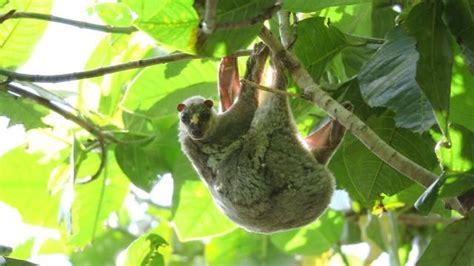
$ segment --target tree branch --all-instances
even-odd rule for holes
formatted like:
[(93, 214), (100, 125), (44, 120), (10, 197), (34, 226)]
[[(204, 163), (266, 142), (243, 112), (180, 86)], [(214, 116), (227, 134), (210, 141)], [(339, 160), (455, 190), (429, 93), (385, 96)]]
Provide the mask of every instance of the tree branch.
[(203, 32), (207, 34), (211, 34), (216, 28), (216, 20), (217, 4), (218, 0), (206, 0), (205, 12), (204, 16), (204, 20), (202, 24), (202, 28)]
[(15, 10), (11, 10), (5, 14), (0, 17), (0, 24), (9, 19), (22, 19), (20, 18), (34, 19), (59, 23), (86, 29), (104, 32), (113, 33), (130, 34), (139, 30), (132, 26), (128, 27), (118, 27), (107, 25), (102, 25), (75, 20), (65, 18), (52, 15), (36, 13), (26, 12), (18, 12)]
[(98, 169), (94, 175), (90, 179), (86, 180), (82, 180), (77, 183), (83, 184), (88, 183), (96, 179), (100, 175), (106, 164), (106, 140), (113, 142), (119, 142), (114, 137), (104, 132), (99, 128), (92, 123), (87, 120), (79, 115), (71, 113), (65, 109), (51, 101), (41, 96), (20, 87), (9, 82), (6, 86), (8, 91), (9, 92), (27, 99), (33, 100), (35, 102), (59, 114), (65, 118), (75, 123), (86, 130), (97, 138), (101, 152), (101, 162)]
[[(151, 66), (153, 65), (183, 60), (207, 58), (206, 57), (181, 53), (172, 54), (134, 61), (126, 63), (109, 66), (85, 71), (54, 75), (43, 75), (19, 73), (3, 69), (0, 69), (0, 74), (9, 78), (21, 81), (54, 83), (98, 77), (104, 75), (127, 70)], [(252, 50), (241, 50), (234, 53), (233, 56), (247, 56), (251, 54)]]
[[(298, 86), (304, 89), (305, 95), (310, 95), (314, 103), (319, 107), (349, 130), (372, 152), (379, 158), (394, 169), (427, 188), (437, 177), (436, 175), (412, 161), (397, 151), (385, 142), (371, 129), (361, 120), (355, 115), (349, 111), (332, 98), (317, 85), (295, 55), (285, 49), (280, 42), (275, 39), (267, 28), (263, 27), (262, 31), (260, 32), (259, 36), (288, 70)], [(451, 207), (462, 213), (462, 208), (460, 204), (457, 200), (450, 200)]]

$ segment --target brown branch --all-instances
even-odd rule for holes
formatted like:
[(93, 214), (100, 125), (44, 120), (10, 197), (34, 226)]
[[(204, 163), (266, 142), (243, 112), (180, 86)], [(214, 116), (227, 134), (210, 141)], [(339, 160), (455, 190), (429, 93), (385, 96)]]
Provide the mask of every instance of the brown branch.
[[(359, 118), (332, 98), (318, 86), (296, 56), (282, 46), (282, 44), (275, 39), (267, 28), (263, 27), (262, 31), (260, 32), (259, 36), (288, 70), (298, 86), (304, 89), (305, 95), (311, 95), (314, 103), (319, 107), (349, 130), (372, 152), (379, 158), (394, 169), (427, 188), (433, 181), (437, 179), (436, 175), (417, 164), (394, 149), (383, 140)], [(450, 200), (451, 207), (463, 214), (461, 204), (456, 200)]]
[[(21, 81), (54, 83), (98, 77), (104, 75), (127, 70), (141, 68), (159, 64), (183, 60), (205, 58), (207, 57), (180, 53), (156, 57), (134, 61), (126, 63), (109, 66), (85, 71), (54, 75), (43, 75), (19, 73), (3, 69), (0, 69), (0, 74), (9, 78)], [(232, 55), (237, 56), (247, 56), (251, 54), (252, 50), (239, 50)]]
[(4, 15), (0, 16), (0, 24), (9, 19), (22, 19), (20, 18), (34, 19), (59, 23), (86, 29), (104, 32), (114, 33), (129, 34), (138, 31), (135, 27), (131, 26), (127, 27), (118, 27), (107, 25), (102, 25), (81, 21), (69, 19), (52, 15), (36, 13), (28, 12), (16, 12), (16, 10), (12, 10)]

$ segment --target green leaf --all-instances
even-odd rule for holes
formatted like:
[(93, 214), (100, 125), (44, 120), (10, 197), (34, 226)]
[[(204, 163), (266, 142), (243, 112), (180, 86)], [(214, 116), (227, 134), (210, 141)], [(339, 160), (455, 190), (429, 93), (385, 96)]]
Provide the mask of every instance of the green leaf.
[(189, 53), (196, 53), (195, 43), (197, 42), (197, 34), (199, 27), (199, 18), (197, 13), (193, 7), (193, 1), (189, 0), (178, 0), (174, 1), (164, 0), (158, 0), (159, 5), (155, 6), (154, 15), (149, 17), (139, 17), (134, 23), (136, 27), (150, 35), (163, 46)]
[(129, 10), (127, 6), (122, 3), (99, 3), (92, 7), (97, 14), (107, 25), (118, 26), (130, 26), (133, 20), (132, 15)]
[(195, 239), (206, 238), (230, 232), (236, 228), (236, 226), (218, 210), (208, 190), (201, 181), (186, 181), (182, 186), (179, 195), (179, 205), (176, 210), (173, 220), (176, 226), (176, 231), (181, 241), (186, 241)]
[(35, 243), (35, 239), (33, 238), (31, 238), (17, 246), (15, 248), (11, 254), (9, 254), (9, 258), (10, 257), (18, 259), (27, 259), (31, 257), (32, 257), (32, 253), (33, 247)]
[(347, 45), (345, 37), (338, 29), (330, 25), (328, 26), (324, 25), (324, 18), (318, 17), (306, 19), (299, 22), (297, 32), (298, 38), (294, 46), (294, 51), (297, 56), (316, 82), (320, 78), (328, 62), (342, 50)]
[(358, 77), (362, 95), (365, 101), (372, 107), (386, 107), (396, 113), (395, 120), (397, 126), (409, 129), (415, 132), (422, 133), (429, 129), (435, 122), (432, 106), (422, 92), (415, 79), (416, 65), (418, 58), (418, 54), (416, 50), (416, 40), (405, 33), (402, 28), (397, 27), (387, 34), (385, 43), (362, 68)]
[[(129, 183), (126, 177), (120, 170), (113, 156), (109, 156), (107, 165), (100, 177), (92, 182), (85, 185), (77, 185), (75, 188), (75, 196), (72, 209), (73, 232), (69, 243), (74, 246), (83, 247), (92, 241), (104, 231), (105, 221), (113, 211), (117, 211), (121, 209), (126, 195), (129, 191)], [(97, 164), (91, 162), (90, 167), (96, 169)], [(86, 165), (82, 165), (81, 168), (86, 168)]]
[(474, 211), (471, 211), (465, 218), (449, 225), (440, 233), (435, 236), (417, 263), (418, 266), (445, 265), (459, 266), (464, 265), (470, 265), (474, 257), (474, 249), (472, 248), (474, 245)]
[[(195, 94), (203, 91), (196, 91), (193, 93), (191, 88), (197, 89), (203, 87), (210, 89), (210, 83), (215, 84), (212, 86), (217, 92), (216, 76), (217, 78), (217, 62), (209, 60), (188, 60), (153, 66), (145, 69), (139, 74), (127, 90), (126, 97), (122, 104), (122, 106), (129, 110), (147, 110), (159, 101), (163, 99), (176, 90), (189, 88), (188, 93), (192, 95), (197, 95)], [(174, 99), (173, 112), (177, 104), (186, 98)], [(179, 73), (179, 75), (173, 74), (174, 73)], [(193, 85), (196, 87), (191, 87)]]
[(0, 0), (0, 8), (2, 8), (7, 4), (9, 3), (9, 0)]
[(70, 258), (71, 262), (75, 265), (115, 265), (117, 255), (131, 243), (134, 239), (131, 235), (118, 231), (113, 230), (109, 230), (95, 239), (93, 245), (87, 247), (79, 252), (71, 253)]
[(372, 5), (372, 12), (371, 16), (372, 20), (372, 35), (370, 36), (382, 38), (395, 26), (396, 17), (400, 14), (396, 13), (393, 8), (394, 4), (389, 0), (374, 0)]
[[(126, 87), (134, 78), (140, 70), (136, 69), (111, 74), (91, 79), (81, 80), (79, 83), (79, 94), (77, 106), (81, 110), (88, 113), (92, 110), (96, 110), (103, 114), (112, 117), (117, 113), (123, 110), (118, 106), (124, 96), (124, 92)], [(105, 65), (111, 65), (141, 59), (148, 50), (142, 43), (132, 41), (135, 35), (127, 35), (111, 36), (109, 35), (102, 39), (91, 54), (86, 64), (85, 69), (90, 69), (99, 68)], [(91, 101), (91, 99), (98, 99), (98, 101)]]
[(19, 147), (12, 150), (0, 157), (0, 200), (17, 209), (22, 215), (23, 222), (53, 228), (57, 228), (57, 211), (59, 208), (59, 197), (56, 195), (50, 195), (47, 189), (49, 176), (54, 167), (59, 162), (51, 162), (45, 163), (40, 154), (28, 154), (23, 147)]
[(314, 0), (294, 0), (290, 1), (284, 1), (284, 6), (282, 7), (286, 10), (294, 12), (312, 12), (323, 9), (328, 7), (337, 6), (342, 6), (356, 4), (367, 3), (372, 1), (368, 0)]
[(461, 173), (459, 174), (451, 174), (447, 175), (446, 181), (440, 189), (440, 197), (456, 197), (461, 195), (473, 188), (474, 188), (474, 174)]
[(126, 258), (124, 266), (135, 265), (148, 266), (158, 266), (165, 265), (165, 260), (159, 249), (164, 246), (166, 246), (169, 244), (159, 234), (150, 233), (141, 236), (134, 241), (132, 243), (126, 250)]
[[(382, 202), (383, 206), (389, 210), (399, 208), (404, 208), (409, 206), (413, 206), (422, 193), (423, 193), (427, 190), (424, 187), (418, 184), (413, 184), (407, 188), (397, 193), (392, 196), (384, 196)], [(435, 213), (443, 216), (444, 217), (450, 217), (450, 211), (445, 208), (445, 203), (438, 198), (435, 202), (431, 210), (431, 213)]]
[(18, 124), (24, 125), (25, 129), (28, 130), (34, 128), (43, 127), (42, 117), (46, 116), (50, 112), (45, 108), (28, 100), (27, 100), (16, 97), (0, 89), (0, 116), (5, 116), (9, 118), (9, 122), (8, 126), (12, 126)]
[(9, 255), (12, 251), (13, 249), (11, 247), (0, 245), (0, 256), (5, 256)]
[(474, 8), (474, 4), (472, 1), (462, 0), (452, 0), (450, 1), (445, 1), (446, 7), (444, 14), (448, 25), (451, 32), (455, 37), (457, 42), (461, 49), (462, 54), (465, 61), (470, 70), (474, 73), (474, 14), (473, 12)]
[[(338, 186), (348, 190), (352, 198), (358, 201), (365, 206), (371, 206), (374, 200), (380, 198), (382, 193), (389, 195), (399, 192), (414, 182), (397, 172), (392, 168), (379, 159), (354, 137), (350, 134), (347, 134), (343, 142), (329, 164), (329, 167), (336, 176)], [(387, 143), (392, 146), (399, 152), (416, 162), (427, 169), (433, 169), (436, 165), (436, 159), (433, 154), (434, 144), (427, 135), (420, 135), (412, 133), (407, 130), (394, 127), (393, 116), (385, 114), (370, 117), (366, 123)]]
[(472, 132), (474, 132), (474, 113), (470, 110), (474, 110), (474, 90), (470, 87), (474, 82), (474, 75), (471, 74), (465, 66), (461, 56), (457, 55), (455, 58), (455, 62), (453, 68), (453, 75), (451, 83), (451, 91), (450, 114), (450, 118), (452, 122), (463, 126), (467, 128)]
[(304, 227), (285, 232), (273, 234), (271, 237), (272, 243), (274, 244), (280, 249), (287, 253), (308, 256), (318, 256), (330, 249), (339, 241), (343, 230), (344, 222), (344, 217), (342, 213), (336, 212), (328, 209), (324, 215), (314, 222)]
[(409, 33), (416, 39), (417, 43), (416, 47), (419, 54), (419, 59), (417, 63), (416, 78), (419, 85), (429, 100), (435, 111), (437, 122), (444, 135), (447, 136), (449, 101), (451, 77), (453, 61), (453, 54), (448, 31), (442, 20), (442, 11), (443, 7), (441, 1), (436, 1), (432, 2), (423, 2), (413, 7), (406, 20), (405, 25)]
[[(30, 19), (10, 19), (0, 24), (0, 59), (1, 57), (0, 68), (16, 68), (28, 60), (36, 43), (41, 37), (48, 23), (47, 22)], [(2, 14), (13, 9), (18, 11), (27, 12), (32, 12), (46, 14), (50, 14), (53, 2), (52, 0), (45, 0), (43, 1), (8, 1), (8, 3), (0, 3), (3, 7), (0, 11)]]
[(369, 0), (365, 3), (358, 4), (354, 5), (340, 6), (326, 8), (316, 13), (319, 16), (327, 18), (327, 20), (331, 25), (336, 27), (340, 30), (345, 33), (353, 34), (361, 36), (372, 36), (372, 18), (371, 14), (373, 13), (372, 4)]
[(221, 237), (212, 239), (205, 249), (205, 256), (206, 260), (210, 266), (231, 265), (244, 265), (248, 266), (267, 265), (277, 266), (292, 265), (296, 265), (295, 259), (287, 254), (278, 251), (270, 241), (270, 236), (245, 232), (240, 229)]
[[(172, 116), (173, 122), (170, 127), (156, 128), (155, 137), (151, 142), (138, 141), (129, 143), (125, 143), (117, 145), (116, 150), (117, 161), (120, 167), (129, 178), (132, 183), (146, 191), (151, 191), (152, 187), (159, 181), (159, 176), (172, 171), (177, 155), (180, 151), (179, 146), (176, 140), (177, 132), (177, 125), (175, 121), (175, 116)], [(164, 125), (163, 118), (156, 123), (159, 125)]]
[[(460, 125), (451, 124), (449, 129), (449, 133), (451, 137), (451, 147), (445, 147), (441, 146), (437, 151), (437, 154), (441, 162), (445, 167), (451, 171), (457, 172), (461, 173), (470, 171), (473, 169), (474, 161), (474, 133)], [(436, 139), (441, 139), (441, 136), (439, 134), (433, 133)]]
[[(255, 38), (260, 30), (263, 23), (261, 22), (252, 26), (244, 28), (229, 30), (217, 30), (211, 34), (205, 34), (200, 31), (197, 40), (197, 50), (198, 54), (203, 54), (215, 57), (221, 57), (230, 54), (236, 50), (248, 47)], [(265, 14), (275, 5), (275, 0), (234, 0), (232, 1), (219, 1), (217, 6), (216, 15), (216, 23), (219, 28), (219, 24), (238, 23), (244, 21), (252, 21), (256, 18)], [(204, 16), (203, 7), (196, 4), (196, 7), (200, 15), (201, 20)], [(197, 3), (200, 1), (194, 1)]]
[(447, 175), (443, 174), (442, 175), (438, 177), (436, 181), (431, 184), (425, 191), (417, 200), (414, 205), (414, 206), (421, 214), (426, 215), (430, 213), (438, 197), (439, 191), (441, 186), (443, 186), (443, 185), (446, 180), (446, 176)]

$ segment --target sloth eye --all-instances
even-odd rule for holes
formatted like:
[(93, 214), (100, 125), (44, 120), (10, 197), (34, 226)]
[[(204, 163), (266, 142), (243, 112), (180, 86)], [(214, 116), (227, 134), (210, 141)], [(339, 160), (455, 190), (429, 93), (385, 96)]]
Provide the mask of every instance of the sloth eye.
[(208, 120), (210, 117), (210, 113), (208, 112), (205, 112), (201, 113), (201, 119), (204, 120)]
[(181, 121), (186, 124), (188, 124), (190, 121), (190, 117), (188, 113), (184, 113), (181, 117)]

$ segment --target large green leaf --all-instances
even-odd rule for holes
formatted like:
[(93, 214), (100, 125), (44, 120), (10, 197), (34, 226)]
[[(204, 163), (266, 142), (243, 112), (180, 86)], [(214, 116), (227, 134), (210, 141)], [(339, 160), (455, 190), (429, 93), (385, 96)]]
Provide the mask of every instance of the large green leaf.
[[(120, 112), (119, 103), (123, 98), (125, 89), (134, 78), (140, 70), (129, 70), (89, 79), (79, 81), (79, 95), (77, 103), (78, 110), (91, 111), (98, 111), (102, 114), (112, 116), (117, 112)], [(84, 68), (89, 69), (99, 68), (105, 66), (141, 59), (148, 50), (144, 44), (132, 41), (135, 35), (129, 35), (111, 36), (110, 35), (102, 39), (91, 54)]]
[[(379, 159), (354, 137), (350, 134), (347, 134), (339, 149), (330, 162), (329, 167), (337, 177), (337, 185), (347, 190), (351, 196), (365, 206), (371, 206), (374, 200), (380, 198), (381, 194), (391, 195), (400, 191), (412, 184), (412, 181), (399, 173)], [(407, 130), (394, 127), (393, 116), (385, 114), (370, 117), (366, 123), (387, 143), (393, 147), (398, 151), (427, 169), (433, 169), (436, 165), (436, 159), (432, 151), (434, 150), (434, 144), (428, 136), (412, 133)]]
[(206, 238), (229, 232), (237, 227), (218, 210), (218, 209), (205, 185), (201, 181), (197, 180), (195, 181), (186, 181), (181, 188), (179, 197), (180, 201), (173, 219), (176, 226), (176, 231), (181, 241), (186, 241), (195, 239)]
[(331, 25), (336, 27), (345, 33), (358, 35), (361, 36), (372, 36), (372, 19), (371, 14), (373, 13), (372, 4), (368, 1), (360, 4), (353, 5), (341, 6), (329, 7), (321, 10), (316, 13), (319, 16), (327, 18)]
[(117, 255), (120, 252), (130, 244), (134, 239), (132, 235), (122, 232), (113, 230), (109, 230), (95, 239), (93, 245), (87, 247), (79, 252), (72, 253), (70, 257), (71, 262), (75, 265), (115, 265)]
[(455, 57), (455, 63), (453, 67), (453, 76), (451, 86), (450, 118), (452, 122), (463, 126), (474, 132), (474, 112), (471, 111), (474, 110), (474, 89), (471, 84), (474, 84), (474, 77), (468, 70), (464, 65), (462, 58), (459, 55)]
[[(177, 132), (176, 115), (157, 120), (153, 140), (149, 141), (140, 140), (118, 144), (115, 150), (119, 165), (123, 171), (135, 185), (146, 191), (150, 191), (158, 181), (159, 176), (167, 173), (172, 172), (179, 149), (179, 145), (176, 140)], [(172, 120), (170, 123), (165, 120)]]
[(33, 103), (27, 100), (19, 98), (9, 94), (4, 91), (0, 91), (0, 115), (5, 116), (9, 118), (9, 126), (20, 124), (24, 125), (25, 129), (30, 129), (45, 126), (41, 119), (47, 114), (49, 113), (48, 110), (41, 106)]
[[(166, 0), (157, 1), (161, 5), (154, 5), (145, 0), (140, 2), (154, 8), (155, 13), (151, 15), (138, 5), (130, 2), (130, 6), (135, 10), (138, 10), (138, 14), (146, 14), (143, 16), (139, 16), (135, 23), (136, 26), (147, 33), (164, 46), (179, 50), (184, 52), (196, 54), (203, 54), (213, 56), (221, 56), (229, 54), (239, 49), (247, 47), (255, 38), (262, 24), (262, 23), (249, 27), (241, 29), (225, 30), (217, 30), (211, 34), (204, 34), (200, 29), (199, 25), (203, 17), (204, 7), (199, 5), (202, 2), (196, 2), (189, 0), (170, 1)], [(222, 1), (218, 3), (216, 14), (216, 25), (230, 23), (235, 23), (252, 20), (268, 11), (275, 3), (273, 0), (236, 0), (234, 1)]]
[(474, 249), (472, 248), (474, 245), (474, 211), (471, 211), (465, 218), (449, 225), (440, 233), (435, 236), (421, 257), (417, 264), (421, 266), (428, 265), (428, 266), (435, 265), (453, 265), (451, 266), (471, 265), (474, 259)]
[(154, 233), (148, 233), (150, 234), (145, 234), (135, 240), (126, 250), (126, 257), (125, 261), (123, 265), (126, 266), (138, 265), (163, 266), (165, 265), (165, 260), (163, 256), (160, 251), (161, 248), (168, 245), (165, 239), (159, 235)]
[(432, 106), (419, 87), (415, 79), (416, 67), (418, 56), (416, 49), (416, 40), (405, 33), (402, 28), (397, 27), (387, 34), (385, 43), (373, 56), (369, 62), (362, 68), (358, 78), (362, 95), (367, 103), (371, 106), (386, 107), (392, 110), (396, 113), (395, 120), (397, 126), (410, 129), (415, 132), (421, 133), (429, 129), (435, 122)]
[(325, 214), (312, 223), (302, 228), (296, 229), (290, 231), (273, 234), (271, 237), (272, 243), (276, 245), (279, 249), (291, 254), (295, 254), (307, 256), (317, 256), (322, 254), (333, 247), (339, 240), (343, 231), (344, 221), (344, 216), (340, 213), (328, 209)]
[[(126, 98), (122, 104), (127, 110), (147, 110), (160, 100), (166, 97), (171, 93), (177, 90), (201, 83), (204, 86), (209, 86), (211, 82), (215, 84), (217, 75), (217, 65), (215, 61), (205, 60), (193, 60), (191, 61), (182, 61), (153, 66), (142, 71), (136, 78), (127, 90)], [(185, 98), (180, 99), (175, 99), (173, 110), (175, 110), (176, 105)], [(212, 87), (216, 88), (217, 84)], [(196, 95), (195, 93), (190, 95)]]
[[(451, 147), (440, 147), (437, 151), (440, 160), (443, 165), (448, 169), (455, 172), (467, 172), (473, 170), (474, 160), (474, 133), (462, 126), (455, 124), (451, 124), (449, 130), (451, 138)], [(433, 133), (436, 139), (440, 139), (442, 137), (437, 134)]]
[(433, 2), (423, 2), (415, 6), (409, 14), (404, 25), (405, 25), (409, 33), (416, 39), (417, 43), (416, 47), (419, 55), (416, 72), (416, 79), (419, 85), (429, 100), (435, 111), (437, 121), (442, 131), (447, 135), (448, 117), (451, 76), (453, 61), (453, 54), (450, 42), (450, 37), (447, 29), (442, 20), (442, 11), (443, 7), (441, 1), (435, 1)]
[(113, 211), (117, 211), (121, 209), (125, 198), (129, 190), (129, 183), (126, 177), (120, 170), (113, 156), (109, 156), (107, 165), (100, 177), (86, 185), (77, 185), (75, 188), (75, 195), (72, 207), (72, 214), (73, 228), (70, 244), (82, 247), (94, 240), (105, 228), (105, 221)]
[(330, 25), (326, 26), (324, 22), (324, 18), (318, 17), (303, 20), (298, 23), (298, 28), (297, 32), (298, 38), (294, 46), (295, 53), (316, 82), (320, 78), (325, 68), (327, 63), (345, 47), (347, 46), (346, 38), (338, 29)]
[[(47, 25), (47, 22), (41, 22), (31, 19), (10, 19), (0, 24), (0, 68), (16, 68), (27, 61), (31, 54), (36, 43), (42, 35)], [(9, 1), (4, 7), (0, 9), (0, 14), (2, 14), (13, 9), (19, 11), (49, 14), (51, 10), (53, 2), (52, 0), (46, 0), (42, 1)]]
[(59, 207), (59, 197), (50, 195), (47, 189), (49, 176), (54, 167), (57, 162), (43, 163), (41, 154), (28, 154), (23, 147), (19, 147), (8, 152), (0, 158), (0, 200), (16, 208), (22, 216), (24, 222), (47, 227), (56, 228), (58, 224), (57, 221), (57, 214)]
[[(200, 54), (210, 55), (217, 57), (227, 55), (239, 49), (247, 47), (253, 41), (260, 30), (262, 24), (261, 22), (253, 26), (245, 28), (230, 30), (218, 30), (211, 34), (210, 35), (199, 32), (197, 43), (197, 52)], [(258, 17), (268, 12), (268, 10), (275, 5), (275, 0), (235, 0), (231, 1), (218, 1), (216, 13), (217, 20), (216, 22), (218, 27), (219, 24), (232, 23), (236, 23), (244, 21), (251, 21)], [(203, 7), (196, 6), (202, 19), (204, 16)], [(195, 1), (197, 4), (199, 1)]]
[(244, 265), (248, 266), (267, 265), (277, 266), (292, 265), (296, 265), (295, 259), (287, 254), (278, 251), (270, 241), (270, 236), (258, 234), (249, 233), (240, 229), (222, 237), (212, 239), (208, 245), (206, 245), (205, 254), (206, 260), (210, 266), (231, 265)]
[(446, 8), (444, 14), (448, 25), (451, 32), (456, 38), (457, 43), (461, 48), (462, 54), (466, 63), (466, 65), (470, 68), (471, 72), (474, 72), (474, 7), (474, 1), (462, 0), (451, 0), (449, 1), (444, 1), (446, 4)]
[(291, 1), (284, 1), (284, 9), (295, 12), (312, 12), (323, 9), (328, 7), (337, 6), (341, 6), (357, 4), (372, 2), (369, 0), (313, 0), (293, 0)]

